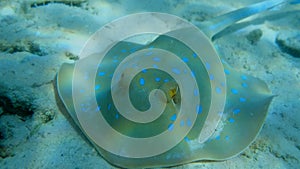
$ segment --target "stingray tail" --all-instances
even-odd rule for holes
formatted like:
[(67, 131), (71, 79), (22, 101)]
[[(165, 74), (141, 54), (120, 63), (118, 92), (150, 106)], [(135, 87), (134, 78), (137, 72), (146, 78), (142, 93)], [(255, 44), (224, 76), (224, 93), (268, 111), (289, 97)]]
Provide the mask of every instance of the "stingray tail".
[(198, 25), (201, 29), (207, 36), (211, 38), (218, 33), (234, 23), (235, 23), (250, 16), (269, 10), (275, 7), (281, 6), (287, 4), (295, 4), (300, 3), (300, 0), (266, 0), (240, 9), (233, 11), (217, 17), (208, 21), (203, 22)]

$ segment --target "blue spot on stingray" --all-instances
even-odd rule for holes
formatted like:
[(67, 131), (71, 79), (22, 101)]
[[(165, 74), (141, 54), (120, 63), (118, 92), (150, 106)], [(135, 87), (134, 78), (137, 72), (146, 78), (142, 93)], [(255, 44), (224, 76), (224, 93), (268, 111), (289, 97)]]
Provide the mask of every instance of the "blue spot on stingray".
[(180, 70), (176, 68), (172, 68), (172, 72), (176, 74), (180, 74)]
[(225, 140), (228, 141), (229, 140), (229, 136), (225, 136)]
[(192, 123), (190, 119), (187, 119), (186, 125), (189, 127), (193, 126), (192, 125)]
[(240, 113), (240, 109), (234, 109), (233, 111), (233, 115), (234, 113), (235, 115), (239, 113)]
[(197, 54), (195, 53), (193, 53), (193, 57), (196, 58), (197, 56)]
[(215, 137), (216, 140), (220, 140), (220, 135), (219, 135)]
[(247, 76), (245, 75), (243, 75), (241, 76), (242, 80), (247, 80)]
[(168, 130), (171, 131), (174, 129), (174, 124), (172, 123), (168, 126)]
[(240, 99), (240, 102), (246, 102), (246, 98), (240, 97), (239, 101)]
[(175, 114), (173, 114), (170, 119), (171, 121), (175, 121), (177, 117), (177, 115)]
[(100, 72), (99, 71), (98, 76), (104, 76), (105, 74), (105, 72)]
[(238, 90), (237, 90), (233, 88), (232, 87), (231, 92), (234, 94), (238, 94)]
[(154, 56), (153, 61), (158, 62), (160, 62), (160, 58), (159, 57), (155, 57)]
[(188, 137), (186, 137), (183, 139), (187, 142), (189, 142), (190, 141)]
[(230, 71), (226, 69), (224, 69), (225, 74), (228, 75), (230, 74)]
[(149, 56), (153, 54), (153, 52), (151, 51), (149, 52), (148, 52), (144, 55)]
[(230, 119), (228, 120), (230, 123), (234, 123), (236, 121), (232, 118), (228, 118)]
[(84, 93), (86, 91), (84, 89), (80, 89), (80, 93)]
[(191, 75), (194, 79), (195, 78), (195, 74), (194, 71), (191, 71)]
[(223, 112), (218, 112), (218, 115), (221, 117), (223, 114)]
[(197, 106), (196, 110), (198, 114), (201, 114), (203, 109), (201, 105), (197, 105)]
[(96, 109), (96, 111), (100, 111), (101, 110), (101, 106), (98, 106)]
[(122, 49), (121, 52), (124, 53), (128, 51), (126, 49)]
[(119, 119), (119, 115), (118, 112), (115, 116), (116, 119)]
[(113, 63), (117, 63), (118, 61), (119, 60), (115, 59), (114, 58)]
[(155, 64), (153, 64), (154, 69), (155, 68), (157, 68), (159, 67)]
[(156, 77), (155, 80), (156, 82), (160, 82), (161, 79), (158, 77)]
[(181, 119), (180, 124), (181, 127), (184, 126), (185, 123), (183, 119), (182, 121)]
[(244, 88), (248, 87), (247, 83), (244, 83), (243, 81), (242, 85)]
[(86, 107), (82, 107), (81, 109), (83, 112), (87, 112), (87, 108)]
[(108, 110), (111, 110), (111, 104), (108, 104)]
[(140, 78), (140, 84), (142, 87), (145, 83), (145, 82), (144, 78)]
[(81, 104), (81, 108), (83, 111), (87, 111), (88, 104)]
[(95, 91), (96, 90), (100, 89), (100, 85), (96, 85), (95, 87)]
[(164, 79), (165, 84), (166, 83), (169, 82), (169, 79)]
[(146, 73), (147, 71), (147, 69), (143, 69), (142, 72), (142, 73)]
[(210, 74), (209, 78), (210, 76), (210, 80), (214, 80), (214, 75), (212, 74)]
[(210, 64), (206, 62), (205, 64), (207, 69), (209, 70), (211, 68)]
[(189, 60), (189, 59), (185, 57), (183, 57), (182, 59), (186, 64)]
[(151, 50), (155, 47), (153, 46), (151, 46), (150, 45), (149, 50)]
[(196, 89), (194, 89), (194, 96), (198, 96), (199, 95), (199, 91)]
[(220, 94), (222, 92), (221, 88), (217, 87), (215, 88), (217, 89), (215, 89), (218, 94)]

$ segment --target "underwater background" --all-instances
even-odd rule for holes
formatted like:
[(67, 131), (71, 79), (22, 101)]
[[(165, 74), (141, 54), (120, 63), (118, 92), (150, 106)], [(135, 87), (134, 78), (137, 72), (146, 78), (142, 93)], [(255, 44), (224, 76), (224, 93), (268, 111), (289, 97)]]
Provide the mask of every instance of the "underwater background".
[[(116, 168), (100, 156), (95, 149), (84, 137), (65, 114), (61, 110), (59, 105), (54, 84), (56, 75), (62, 63), (72, 63), (77, 60), (80, 52), (89, 37), (102, 26), (120, 17), (137, 12), (163, 12), (179, 16), (193, 23), (198, 23), (239, 8), (261, 1), (262, 0), (235, 0), (231, 1), (207, 0), (167, 0), (161, 1), (155, 0), (33, 0), (0, 0), (0, 168)], [(269, 108), (267, 117), (264, 125), (255, 141), (243, 152), (236, 157), (223, 161), (200, 161), (171, 168), (207, 168), (211, 169), (240, 168), (250, 169), (255, 168), (299, 168), (300, 164), (300, 5), (289, 5), (258, 14), (226, 29), (213, 43), (219, 55), (231, 66), (239, 71), (256, 77), (266, 82), (269, 88), (275, 96)]]

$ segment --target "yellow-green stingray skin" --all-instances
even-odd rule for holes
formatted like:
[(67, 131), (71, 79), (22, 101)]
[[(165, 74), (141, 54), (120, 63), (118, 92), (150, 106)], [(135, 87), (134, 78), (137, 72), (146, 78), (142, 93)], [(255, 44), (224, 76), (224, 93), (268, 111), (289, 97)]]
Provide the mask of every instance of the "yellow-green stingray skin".
[[(187, 136), (178, 144), (173, 148), (166, 152), (156, 156), (145, 158), (127, 158), (116, 155), (106, 151), (93, 142), (87, 135), (87, 137), (105, 159), (114, 165), (129, 168), (157, 167), (178, 165), (200, 160), (224, 160), (240, 154), (257, 136), (265, 120), (270, 103), (273, 97), (267, 86), (263, 81), (251, 76), (240, 73), (231, 68), (227, 64), (223, 63), (227, 84), (226, 105), (220, 122), (214, 134), (207, 140), (203, 143), (199, 143), (197, 138), (206, 119), (209, 107), (215, 105), (210, 105), (210, 97), (211, 88), (210, 83), (213, 83), (213, 77), (210, 77), (205, 70), (205, 66), (199, 61), (193, 61), (192, 52), (184, 46), (172, 45), (168, 45), (166, 37), (161, 36), (149, 45), (144, 46), (128, 42), (121, 42), (114, 47), (106, 56), (97, 73), (101, 73), (102, 70), (109, 70), (112, 72), (119, 64), (113, 60), (121, 60), (122, 55), (126, 55), (125, 48), (127, 52), (134, 48), (138, 50), (153, 47), (158, 47), (172, 52), (179, 56), (183, 56), (188, 57), (185, 61), (195, 72), (199, 88), (201, 104), (201, 109), (194, 125)], [(131, 83), (130, 90), (132, 104), (140, 110), (145, 110), (150, 107), (147, 99), (150, 91), (156, 88), (161, 89), (167, 97), (167, 105), (163, 115), (152, 123), (148, 124), (136, 124), (124, 118), (119, 114), (115, 113), (116, 111), (113, 105), (107, 109), (107, 105), (112, 102), (110, 92), (110, 78), (108, 73), (102, 75), (107, 77), (98, 76), (95, 80), (95, 85), (102, 84), (99, 91), (97, 87), (95, 91), (99, 104), (108, 123), (121, 133), (133, 137), (147, 137), (155, 135), (167, 129), (174, 115), (180, 106), (180, 92), (177, 88), (176, 83), (168, 74), (152, 69), (150, 69), (145, 72), (141, 72), (135, 77)], [(74, 68), (74, 64), (63, 64), (57, 76), (57, 85), (58, 93), (68, 112), (72, 117), (76, 124), (81, 128), (75, 112), (72, 97), (72, 81)], [(161, 77), (158, 83), (153, 82), (141, 86), (139, 79), (152, 79), (157, 76)], [(113, 144), (114, 140), (107, 139)], [(113, 57), (117, 55), (121, 58)], [(163, 79), (168, 79), (168, 81), (163, 81)]]

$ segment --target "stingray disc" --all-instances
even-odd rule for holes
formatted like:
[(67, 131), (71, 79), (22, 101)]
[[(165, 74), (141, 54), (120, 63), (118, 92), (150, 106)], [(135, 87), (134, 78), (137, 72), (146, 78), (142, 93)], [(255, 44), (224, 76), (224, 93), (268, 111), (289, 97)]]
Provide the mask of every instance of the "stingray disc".
[[(238, 73), (227, 65), (222, 63), (210, 40), (197, 28), (185, 21), (172, 15), (155, 13), (142, 13), (124, 17), (105, 26), (93, 35), (84, 48), (79, 60), (74, 64), (63, 64), (57, 76), (57, 85), (58, 93), (68, 112), (84, 134), (93, 144), (102, 156), (113, 164), (123, 167), (140, 167), (171, 166), (199, 160), (224, 160), (236, 155), (246, 148), (255, 138), (262, 126), (272, 97), (265, 83), (256, 78)], [(125, 25), (129, 28), (124, 31)]]

